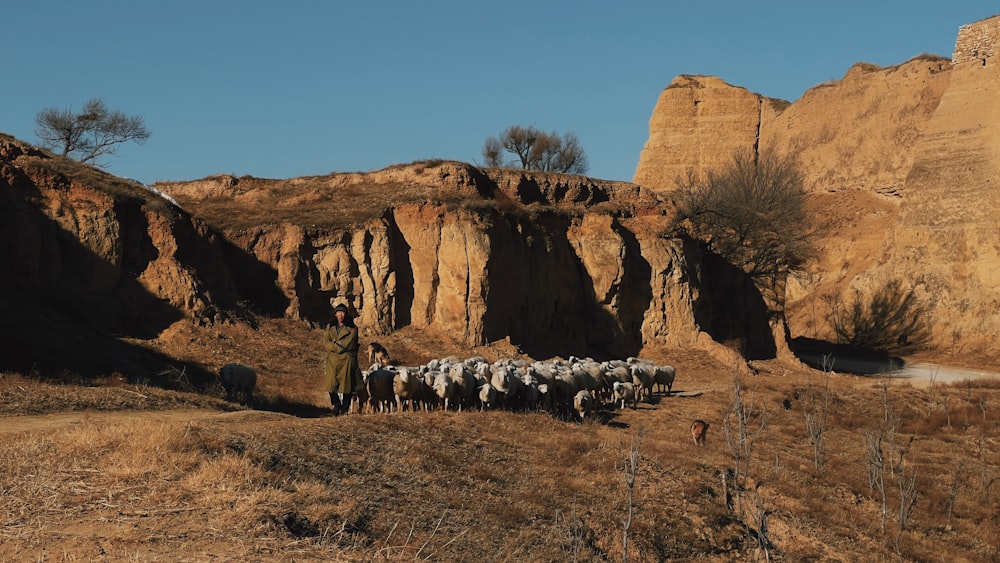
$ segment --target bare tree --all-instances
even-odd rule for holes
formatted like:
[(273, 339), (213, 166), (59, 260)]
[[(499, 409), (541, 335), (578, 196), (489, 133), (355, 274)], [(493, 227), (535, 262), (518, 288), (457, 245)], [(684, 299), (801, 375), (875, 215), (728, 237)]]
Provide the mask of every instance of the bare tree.
[(874, 429), (865, 431), (864, 439), (865, 449), (865, 458), (868, 470), (870, 490), (877, 491), (879, 495), (881, 520), (880, 529), (884, 532), (887, 513), (887, 503), (885, 481), (885, 458), (883, 446), (883, 429), (880, 425)]
[(485, 166), (494, 167), (502, 167), (504, 164), (503, 153), (504, 155), (504, 147), (498, 138), (491, 136), (486, 139), (482, 152)]
[[(767, 414), (763, 407), (756, 405), (754, 391), (746, 392), (738, 374), (733, 375), (731, 402), (727, 404), (723, 412), (723, 427), (727, 446), (733, 459), (733, 488), (736, 501), (733, 509), (750, 537), (757, 541), (758, 547), (762, 550), (766, 560), (770, 560), (771, 543), (768, 537), (767, 519), (771, 512), (761, 491), (761, 481), (751, 485), (750, 472), (753, 447), (767, 425)], [(724, 488), (729, 471), (723, 471)]]
[[(756, 439), (763, 431), (767, 422), (767, 416), (763, 408), (755, 404), (755, 395), (752, 390), (748, 395), (738, 374), (734, 374), (732, 382), (732, 400), (726, 407), (723, 413), (723, 427), (726, 443), (734, 462), (733, 468), (734, 484), (737, 491), (744, 489), (749, 475), (753, 449)], [(739, 505), (741, 496), (737, 492), (737, 511), (743, 512)]]
[(525, 169), (583, 174), (588, 169), (588, 159), (576, 135), (571, 131), (562, 136), (555, 132), (546, 133), (531, 126), (527, 127), (513, 125), (502, 132), (499, 137), (487, 137), (482, 152), (486, 166), (508, 166), (503, 157), (504, 152), (514, 155), (515, 161), (513, 165)]
[(70, 109), (45, 108), (36, 115), (36, 134), (42, 142), (42, 146), (62, 155), (76, 157), (80, 162), (101, 165), (96, 161), (101, 157), (115, 154), (120, 144), (131, 140), (141, 145), (151, 136), (141, 116), (130, 116), (118, 111), (109, 111), (102, 99), (94, 98), (87, 102), (80, 113), (75, 113)]
[(509, 127), (501, 133), (499, 140), (504, 150), (514, 155), (518, 160), (522, 168), (527, 169), (531, 167), (532, 161), (532, 148), (536, 143), (541, 132), (533, 127), (523, 127), (518, 125), (514, 125)]
[(720, 170), (710, 170), (702, 177), (690, 172), (687, 178), (679, 180), (675, 194), (678, 211), (669, 230), (702, 241), (708, 248), (748, 274), (761, 289), (773, 289), (791, 271), (800, 270), (813, 253), (813, 232), (806, 211), (807, 196), (802, 175), (794, 160), (770, 153), (758, 154), (747, 150), (736, 153), (728, 164)]
[(989, 462), (988, 453), (989, 449), (985, 438), (981, 436), (976, 439), (976, 454), (980, 461), (980, 469), (979, 473), (981, 498), (983, 502), (984, 507), (989, 508), (990, 504), (990, 495), (992, 487), (998, 479), (994, 474), (993, 470)]
[(587, 157), (575, 133), (567, 132), (560, 138), (555, 132), (549, 135), (550, 142), (547, 150), (543, 155), (543, 170), (548, 170), (560, 172), (572, 172), (585, 173), (588, 167)]

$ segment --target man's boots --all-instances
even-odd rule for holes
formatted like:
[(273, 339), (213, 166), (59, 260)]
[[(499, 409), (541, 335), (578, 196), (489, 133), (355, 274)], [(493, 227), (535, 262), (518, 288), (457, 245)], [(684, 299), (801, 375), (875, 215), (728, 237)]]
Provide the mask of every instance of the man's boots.
[(336, 416), (340, 415), (342, 411), (342, 402), (338, 393), (334, 392), (330, 392), (329, 395), (333, 413)]
[(341, 399), (341, 405), (339, 414), (345, 414), (349, 413), (351, 407), (353, 395), (349, 393), (343, 395)]

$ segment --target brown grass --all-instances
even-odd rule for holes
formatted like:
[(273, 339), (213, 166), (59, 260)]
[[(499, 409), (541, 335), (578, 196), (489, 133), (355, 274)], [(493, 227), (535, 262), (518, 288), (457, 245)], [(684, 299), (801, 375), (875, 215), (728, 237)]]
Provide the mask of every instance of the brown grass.
[[(722, 411), (731, 401), (732, 370), (693, 350), (649, 351), (652, 358), (678, 366), (676, 389), (693, 396), (658, 397), (634, 410), (603, 409), (597, 420), (581, 424), (542, 414), (494, 412), (428, 413), (322, 416), (326, 400), (316, 389), (320, 374), (308, 343), (319, 341), (316, 330), (291, 321), (274, 321), (253, 332), (241, 327), (173, 328), (156, 343), (167, 354), (200, 358), (210, 370), (232, 357), (261, 367), (256, 410), (239, 408), (218, 398), (127, 384), (113, 377), (92, 385), (46, 383), (11, 373), (0, 380), (0, 561), (44, 558), (140, 560), (174, 559), (333, 560), (460, 560), (517, 561), (620, 560), (626, 504), (622, 464), (630, 439), (643, 430), (628, 554), (632, 561), (763, 559), (763, 554), (726, 502), (718, 473), (734, 463), (723, 436)], [(889, 403), (900, 418), (899, 443), (914, 438), (905, 456), (907, 471), (916, 472), (919, 501), (906, 531), (895, 530), (898, 492), (889, 474), (887, 531), (880, 531), (876, 496), (868, 485), (862, 438), (883, 413), (882, 387), (872, 378), (833, 375), (826, 464), (816, 469), (797, 392), (807, 388), (811, 372), (778, 362), (754, 362), (759, 375), (743, 381), (766, 411), (767, 425), (756, 441), (747, 484), (767, 509), (772, 558), (779, 560), (990, 560), (1000, 557), (1000, 488), (988, 480), (1000, 476), (1000, 387), (978, 382), (918, 388), (894, 380), (889, 387)], [(409, 330), (378, 337), (402, 365), (414, 365), (458, 351), (494, 359), (515, 352), (505, 342), (462, 351), (444, 335)], [(696, 417), (711, 423), (706, 447), (695, 447), (687, 428)]]

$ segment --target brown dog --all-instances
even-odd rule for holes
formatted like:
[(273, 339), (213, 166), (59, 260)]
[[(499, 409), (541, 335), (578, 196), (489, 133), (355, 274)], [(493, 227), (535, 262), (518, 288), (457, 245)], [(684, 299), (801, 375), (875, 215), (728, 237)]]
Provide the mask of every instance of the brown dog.
[(390, 357), (386, 348), (378, 342), (371, 342), (368, 347), (369, 363), (376, 363), (382, 366), (388, 365), (390, 361)]
[(704, 446), (709, 425), (709, 424), (700, 419), (693, 422), (690, 428), (695, 444), (699, 446)]

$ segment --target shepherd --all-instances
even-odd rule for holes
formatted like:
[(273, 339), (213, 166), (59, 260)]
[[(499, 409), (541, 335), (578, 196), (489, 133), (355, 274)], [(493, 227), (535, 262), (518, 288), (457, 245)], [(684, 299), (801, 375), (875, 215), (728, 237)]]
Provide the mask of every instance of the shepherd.
[(346, 304), (340, 303), (333, 308), (334, 319), (323, 332), (323, 344), (326, 355), (324, 369), (324, 389), (329, 395), (334, 416), (349, 412), (353, 396), (360, 391), (363, 384), (358, 359), (358, 329)]

